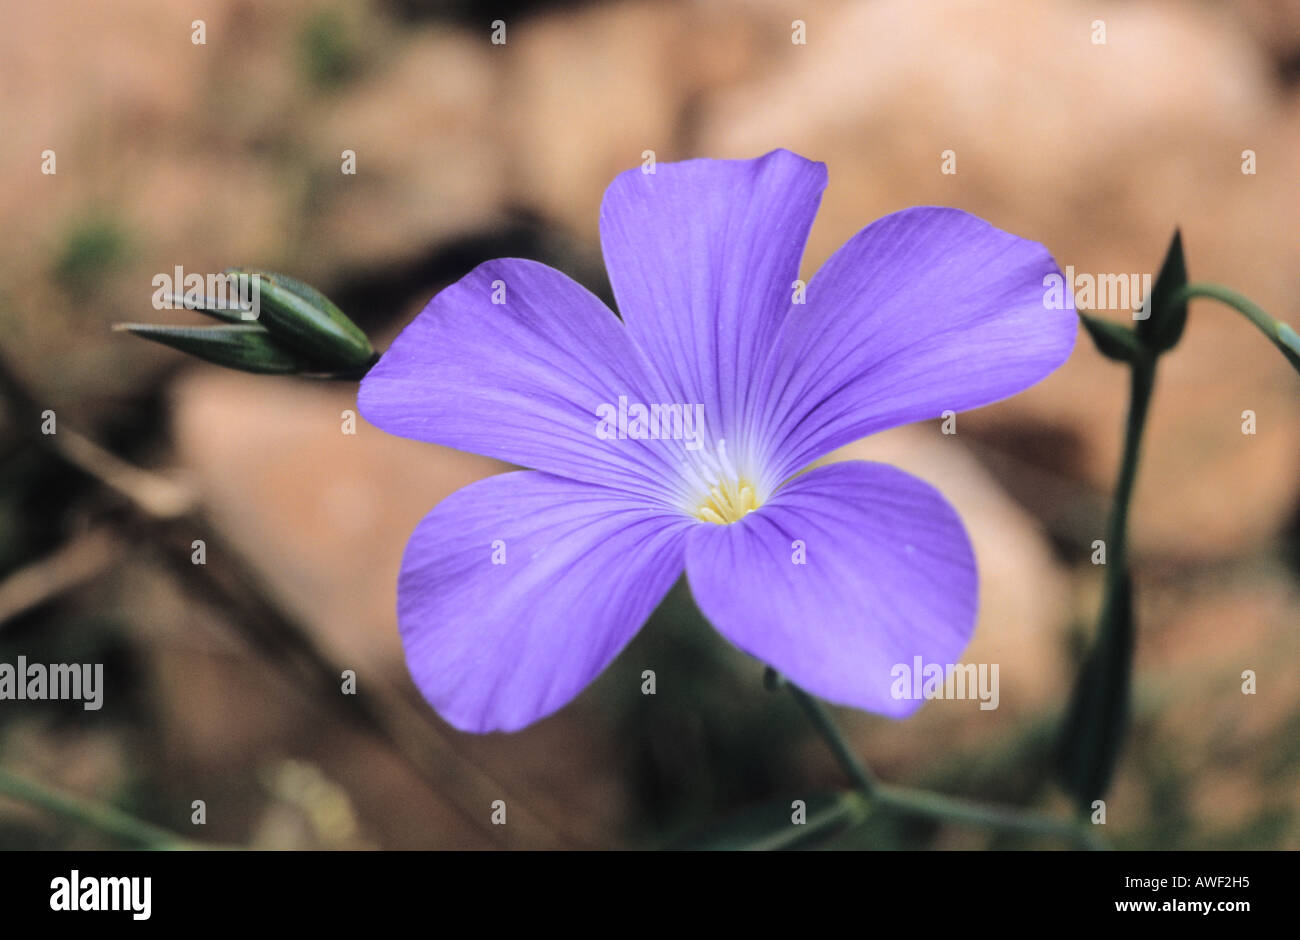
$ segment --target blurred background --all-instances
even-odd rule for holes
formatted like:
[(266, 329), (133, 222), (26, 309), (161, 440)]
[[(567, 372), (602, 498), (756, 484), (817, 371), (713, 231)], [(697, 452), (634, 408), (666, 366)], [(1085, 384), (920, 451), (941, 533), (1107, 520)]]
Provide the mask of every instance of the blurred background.
[[(0, 76), (0, 662), (104, 662), (105, 704), (0, 701), (0, 768), (125, 810), (198, 841), (276, 848), (642, 847), (675, 844), (729, 814), (843, 787), (843, 777), (790, 698), (764, 691), (761, 668), (697, 622), (679, 588), (613, 666), (571, 706), (520, 734), (473, 737), (450, 730), (418, 697), (403, 666), (394, 613), (397, 566), (409, 531), (440, 498), (502, 464), (339, 424), (356, 386), (228, 373), (109, 329), (116, 320), (184, 322), (190, 314), (152, 310), (155, 274), (246, 265), (288, 272), (323, 289), (383, 347), (436, 291), (492, 256), (527, 256), (559, 267), (608, 298), (598, 246), (597, 211), (606, 183), (652, 149), (658, 158), (752, 157), (781, 146), (829, 164), (830, 181), (805, 259), (806, 277), (843, 241), (877, 216), (915, 203), (955, 205), (1036, 241), (1079, 272), (1154, 272), (1180, 225), (1192, 279), (1225, 282), (1290, 324), (1300, 324), (1300, 3), (1278, 0), (1180, 2), (719, 0), (585, 3), (253, 0), (50, 0), (6, 7)], [(1236, 313), (1198, 300), (1182, 345), (1162, 363), (1132, 519), (1139, 623), (1135, 717), (1108, 805), (1106, 836), (1121, 848), (1300, 848), (1300, 376)], [(1026, 395), (958, 418), (956, 439), (925, 423), (851, 446), (836, 456), (885, 458), (938, 485), (962, 512), (981, 561), (981, 621), (965, 661), (1000, 664), (1000, 708), (936, 700), (905, 722), (839, 711), (856, 749), (885, 780), (1067, 814), (1051, 776), (1053, 732), (1096, 617), (1102, 569), (1091, 564), (1117, 466), (1128, 381), (1082, 337), (1070, 363)], [(881, 815), (829, 844), (895, 848), (1055, 847), (1053, 842)], [(0, 798), (0, 848), (110, 847), (112, 837)], [(340, 694), (342, 670), (356, 671), (358, 695)], [(640, 694), (642, 670), (656, 670), (657, 695)], [(507, 800), (508, 825), (490, 824), (495, 799)], [(1241, 694), (1244, 669), (1258, 673), (1258, 694)], [(57, 435), (39, 433), (46, 409), (57, 414)], [(506, 44), (490, 42), (494, 19), (506, 21)], [(1242, 411), (1256, 412), (1257, 434), (1242, 434)], [(356, 175), (340, 172), (343, 150), (355, 152)], [(206, 824), (192, 825), (193, 800), (206, 802)], [(193, 540), (205, 541), (206, 565), (192, 564)], [(805, 22), (807, 44), (792, 43), (793, 21)], [(948, 149), (958, 172), (939, 172)]]

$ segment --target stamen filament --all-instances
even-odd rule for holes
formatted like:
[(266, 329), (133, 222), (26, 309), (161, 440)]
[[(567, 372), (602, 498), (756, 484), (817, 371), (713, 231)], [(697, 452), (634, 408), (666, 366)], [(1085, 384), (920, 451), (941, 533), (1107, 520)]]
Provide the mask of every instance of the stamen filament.
[[(746, 472), (739, 470), (728, 455), (725, 440), (719, 439), (711, 453), (707, 451), (686, 465), (685, 479), (689, 481), (693, 478), (697, 490), (688, 483), (686, 507), (697, 519), (715, 524), (732, 524), (760, 506), (759, 490)], [(693, 500), (689, 495), (691, 488), (697, 494)]]

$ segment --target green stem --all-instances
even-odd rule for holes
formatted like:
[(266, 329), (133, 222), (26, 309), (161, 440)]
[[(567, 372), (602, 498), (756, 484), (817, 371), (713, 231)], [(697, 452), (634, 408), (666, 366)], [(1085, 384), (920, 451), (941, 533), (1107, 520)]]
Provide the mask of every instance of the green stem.
[(1130, 504), (1135, 486), (1141, 441), (1144, 431), (1156, 375), (1156, 357), (1146, 353), (1132, 363), (1130, 404), (1125, 434), (1124, 449), (1107, 532), (1107, 568), (1103, 610), (1112, 602), (1127, 567), (1127, 531)]
[(791, 694), (808, 716), (816, 729), (825, 740), (837, 760), (851, 779), (856, 789), (869, 798), (876, 796), (879, 785), (867, 767), (855, 755), (828, 711), (819, 701), (795, 685), (787, 682)]
[(1183, 304), (1196, 297), (1213, 299), (1241, 313), (1272, 341), (1296, 368), (1300, 371), (1300, 336), (1294, 328), (1272, 316), (1248, 298), (1228, 288), (1212, 283), (1194, 282), (1183, 285), (1169, 300), (1171, 306)]
[[(861, 795), (865, 805), (889, 808), (899, 812), (966, 824), (1031, 834), (1063, 838), (1082, 847), (1094, 849), (1103, 847), (1087, 825), (1027, 812), (1018, 808), (984, 804), (940, 794), (881, 783), (854, 753), (829, 712), (822, 703), (789, 681), (783, 683), (807, 715)], [(769, 687), (779, 687), (775, 672), (769, 668), (767, 680)]]
[(744, 847), (750, 851), (777, 851), (791, 848), (832, 828), (839, 830), (851, 828), (863, 822), (870, 814), (870, 802), (857, 791), (847, 791), (837, 795), (833, 804), (809, 817), (803, 826), (784, 826), (759, 838), (750, 840)]
[[(1066, 821), (1025, 812), (1016, 808), (986, 805), (936, 794), (880, 784), (846, 742), (829, 713), (822, 704), (795, 685), (785, 683), (863, 797), (874, 804), (909, 813), (1005, 830), (1061, 837), (1090, 849), (1102, 846), (1086, 821)], [(1110, 612), (1118, 602), (1119, 591), (1126, 590), (1128, 514), (1136, 482), (1141, 441), (1145, 428), (1156, 375), (1156, 355), (1143, 352), (1131, 365), (1131, 397), (1120, 471), (1107, 533), (1107, 562), (1102, 611)], [(1104, 612), (1097, 646), (1126, 642), (1124, 637), (1112, 634), (1123, 627), (1121, 620)], [(769, 687), (779, 686), (779, 678), (769, 669), (767, 680)]]
[[(987, 805), (952, 797), (880, 783), (854, 754), (822, 703), (792, 684), (785, 683), (828, 745), (866, 804), (887, 807), (901, 812), (956, 822), (1047, 836), (1060, 836), (1087, 848), (1104, 848), (1086, 820), (1068, 821), (1025, 812), (1017, 808)], [(1100, 632), (1096, 641), (1099, 650), (1132, 642), (1121, 631), (1131, 629), (1129, 618), (1113, 615), (1128, 589), (1128, 553), (1127, 542), (1129, 511), (1135, 487), (1141, 446), (1156, 376), (1157, 353), (1145, 349), (1131, 362), (1131, 393), (1120, 469), (1107, 531), (1107, 560)], [(1240, 312), (1267, 336), (1296, 368), (1300, 370), (1300, 337), (1292, 327), (1277, 320), (1247, 298), (1227, 288), (1206, 282), (1183, 285), (1167, 302), (1175, 307), (1195, 297), (1212, 298)], [(767, 679), (770, 688), (777, 688), (782, 682), (770, 668)], [(1131, 677), (1122, 676), (1125, 691)]]
[(138, 819), (118, 809), (50, 788), (35, 781), (0, 770), (0, 795), (24, 802), (142, 847), (152, 849), (194, 849), (203, 847), (164, 829)]
[(1079, 818), (1087, 819), (1093, 802), (1104, 793), (1113, 772), (1125, 726), (1132, 680), (1133, 624), (1127, 538), (1130, 507), (1135, 488), (1140, 451), (1156, 375), (1157, 354), (1143, 347), (1130, 364), (1130, 398), (1121, 461), (1104, 543), (1106, 553), (1103, 592), (1094, 645), (1076, 681), (1075, 694), (1060, 731), (1061, 775), (1078, 801)]
[(932, 792), (879, 784), (873, 798), (879, 804), (905, 813), (943, 819), (947, 821), (1042, 836), (1062, 838), (1084, 848), (1101, 849), (1105, 845), (1092, 833), (1090, 823), (1079, 823), (1028, 812), (1018, 808), (979, 803)]

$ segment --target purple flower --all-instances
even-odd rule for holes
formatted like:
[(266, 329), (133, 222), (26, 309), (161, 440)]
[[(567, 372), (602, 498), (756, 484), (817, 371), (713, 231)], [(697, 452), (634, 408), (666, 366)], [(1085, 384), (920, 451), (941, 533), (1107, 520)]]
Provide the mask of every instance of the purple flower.
[(494, 476), (453, 493), (420, 522), (406, 549), (398, 589), (399, 622), (410, 672), (427, 700), (455, 727), (474, 732), (519, 729), (567, 704), (617, 656), (684, 569), (702, 613), (733, 643), (824, 699), (894, 716), (908, 715), (920, 703), (891, 696), (891, 669), (901, 662), (955, 663), (973, 632), (978, 580), (970, 542), (954, 509), (929, 485), (888, 465), (847, 461), (802, 472), (818, 457), (876, 431), (992, 403), (1035, 384), (1068, 358), (1077, 331), (1073, 313), (1044, 305), (1044, 277), (1060, 272), (1047, 251), (961, 211), (929, 207), (903, 210), (870, 224), (839, 249), (800, 295), (799, 263), (827, 176), (825, 165), (777, 150), (750, 161), (695, 160), (622, 173), (606, 191), (599, 220), (603, 252), (622, 321), (575, 281), (541, 263), (509, 258), (484, 263), (434, 298), (362, 382), (358, 403), (367, 420), (389, 432), (536, 468)]

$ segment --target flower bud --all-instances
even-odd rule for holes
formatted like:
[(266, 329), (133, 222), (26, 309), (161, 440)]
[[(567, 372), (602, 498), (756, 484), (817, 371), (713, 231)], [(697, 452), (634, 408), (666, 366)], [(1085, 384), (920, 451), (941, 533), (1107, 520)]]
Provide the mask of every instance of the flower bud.
[(227, 270), (227, 274), (251, 277), (253, 282), (253, 302), (258, 321), (280, 343), (329, 370), (351, 370), (363, 368), (373, 360), (375, 353), (366, 336), (341, 310), (318, 291), (295, 279), (271, 272), (236, 268)]
[(171, 347), (203, 360), (226, 367), (254, 373), (281, 374), (322, 371), (319, 366), (279, 345), (265, 328), (255, 323), (206, 327), (172, 326), (153, 324), (120, 324), (114, 327)]

